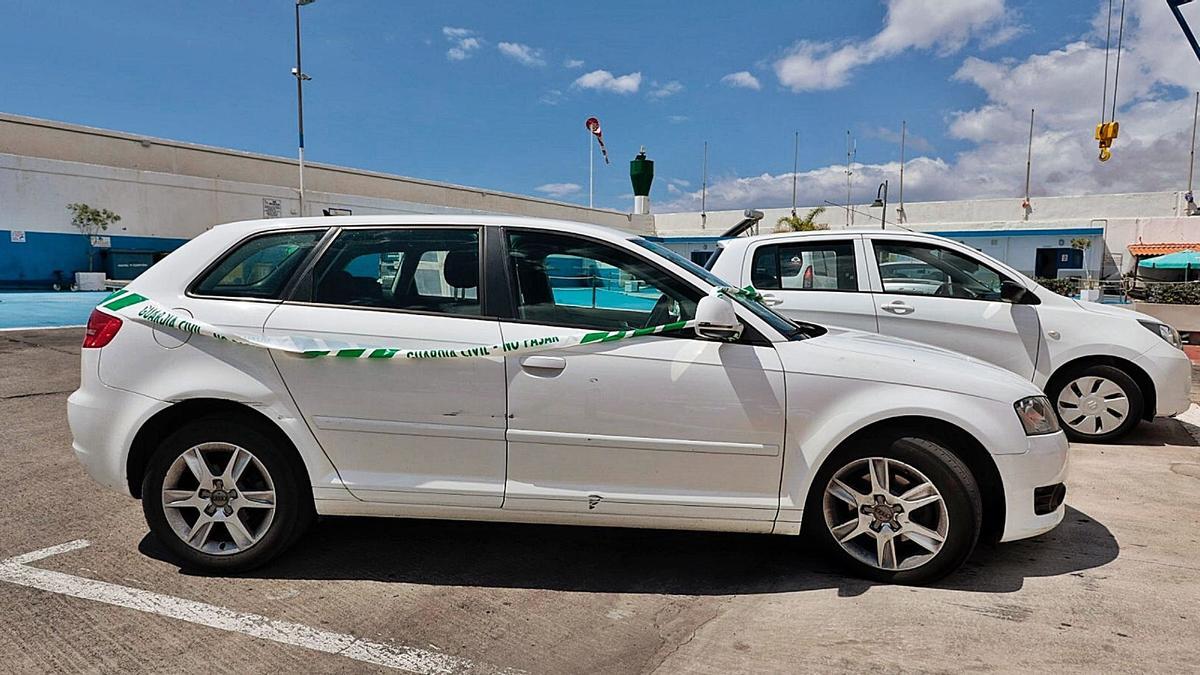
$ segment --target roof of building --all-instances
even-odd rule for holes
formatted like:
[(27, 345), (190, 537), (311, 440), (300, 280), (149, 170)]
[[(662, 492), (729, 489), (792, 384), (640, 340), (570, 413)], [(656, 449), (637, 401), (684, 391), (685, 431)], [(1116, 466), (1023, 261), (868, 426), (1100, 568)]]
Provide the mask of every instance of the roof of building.
[(1130, 244), (1128, 248), (1132, 256), (1154, 256), (1167, 254), (1185, 250), (1195, 250), (1200, 251), (1200, 242), (1181, 243), (1179, 242), (1172, 242), (1168, 243), (1140, 243)]

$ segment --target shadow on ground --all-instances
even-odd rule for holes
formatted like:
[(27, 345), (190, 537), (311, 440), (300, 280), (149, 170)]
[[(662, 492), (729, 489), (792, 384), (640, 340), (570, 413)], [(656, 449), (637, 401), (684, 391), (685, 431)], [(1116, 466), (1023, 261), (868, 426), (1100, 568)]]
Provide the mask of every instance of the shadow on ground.
[[(429, 585), (537, 589), (585, 592), (705, 595), (758, 594), (834, 588), (843, 596), (858, 595), (874, 584), (848, 576), (792, 537), (714, 533), (421, 520), (357, 518), (326, 518), (319, 521), (299, 543), (273, 563), (249, 573), (251, 577), (268, 579), (361, 580)], [(1120, 548), (1108, 528), (1069, 506), (1063, 524), (1050, 533), (1028, 541), (980, 547), (962, 569), (937, 585), (946, 589), (1003, 593), (1020, 590), (1026, 578), (1066, 575), (1101, 566), (1116, 558)], [(170, 557), (151, 535), (145, 536), (138, 549), (147, 556), (170, 562)]]
[(1175, 446), (1192, 447), (1200, 447), (1200, 428), (1176, 419), (1168, 418), (1158, 418), (1151, 422), (1143, 422), (1136, 427), (1126, 436), (1106, 444), (1116, 446), (1135, 446), (1158, 447), (1171, 445)]

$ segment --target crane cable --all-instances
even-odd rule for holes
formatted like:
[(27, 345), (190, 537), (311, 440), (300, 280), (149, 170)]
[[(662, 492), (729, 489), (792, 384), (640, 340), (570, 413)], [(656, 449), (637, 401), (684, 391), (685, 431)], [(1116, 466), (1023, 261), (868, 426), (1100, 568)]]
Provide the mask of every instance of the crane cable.
[[(1101, 120), (1095, 130), (1095, 138), (1099, 143), (1099, 159), (1102, 163), (1111, 157), (1110, 147), (1119, 134), (1119, 124), (1115, 120), (1120, 63), (1123, 41), (1123, 32), (1125, 9), (1125, 0), (1122, 0), (1118, 31), (1118, 41), (1113, 80), (1111, 113), (1108, 108), (1108, 75), (1110, 55), (1113, 0), (1109, 0), (1107, 28), (1106, 35), (1104, 80), (1101, 114)], [(1104, 120), (1108, 112), (1108, 121)]]

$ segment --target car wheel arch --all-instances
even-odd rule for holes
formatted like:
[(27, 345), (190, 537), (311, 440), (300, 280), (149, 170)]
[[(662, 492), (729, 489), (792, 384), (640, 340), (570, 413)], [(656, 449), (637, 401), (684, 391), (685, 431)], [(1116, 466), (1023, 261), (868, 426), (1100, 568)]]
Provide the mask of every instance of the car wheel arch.
[(1110, 355), (1098, 354), (1078, 357), (1056, 368), (1046, 382), (1044, 389), (1048, 396), (1061, 383), (1072, 374), (1090, 366), (1103, 365), (1119, 369), (1127, 374), (1137, 385), (1141, 391), (1143, 402), (1142, 419), (1149, 421), (1154, 418), (1157, 407), (1156, 392), (1153, 380), (1146, 371), (1130, 360)]
[(187, 422), (206, 417), (220, 416), (228, 420), (241, 422), (266, 435), (283, 447), (293, 461), (300, 476), (307, 476), (304, 461), (294, 442), (282, 428), (261, 411), (244, 403), (227, 399), (213, 398), (193, 398), (177, 402), (155, 413), (141, 425), (131, 444), (126, 463), (126, 478), (131, 496), (140, 499), (142, 481), (152, 456), (162, 440)]
[[(983, 515), (980, 541), (993, 542), (999, 541), (1005, 526), (1006, 503), (1003, 482), (994, 460), (984, 445), (969, 432), (956, 424), (939, 418), (916, 415), (908, 415), (877, 420), (848, 434), (818, 463), (812, 466), (809, 475), (814, 477), (829, 461), (837, 461), (838, 457), (867, 437), (884, 432), (912, 431), (913, 435), (936, 441), (965, 464), (974, 477), (979, 487), (983, 505)], [(806, 496), (806, 504), (813, 491), (821, 489), (816, 484), (810, 484)]]

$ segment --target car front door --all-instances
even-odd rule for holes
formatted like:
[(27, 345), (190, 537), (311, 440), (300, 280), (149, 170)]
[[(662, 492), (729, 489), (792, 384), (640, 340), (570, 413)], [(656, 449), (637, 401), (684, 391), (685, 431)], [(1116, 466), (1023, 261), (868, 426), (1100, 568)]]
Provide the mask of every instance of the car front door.
[[(352, 494), (361, 500), (425, 505), (501, 507), (505, 473), (505, 366), (501, 357), (417, 360), (361, 358), (310, 358), (274, 352), (276, 364), (301, 413)], [(483, 315), (480, 293), (480, 227), (391, 227), (342, 230), (310, 271), (302, 277), (291, 300), (282, 304), (267, 321), (265, 334), (311, 336), (331, 341), (400, 349), (446, 349), (498, 343), (501, 337), (498, 319)]]
[[(672, 519), (673, 525), (721, 521), (722, 528), (768, 531), (777, 513), (784, 427), (784, 378), (777, 353), (766, 340), (725, 343), (699, 339), (689, 330), (508, 357), (509, 457), (505, 509), (583, 514), (610, 522), (638, 522), (621, 518)], [(538, 230), (509, 229), (505, 259), (513, 288), (514, 317), (500, 325), (505, 342), (578, 332), (627, 330), (692, 318), (702, 292), (629, 249), (608, 242)]]
[(878, 329), (873, 299), (859, 283), (866, 279), (862, 238), (858, 236), (839, 237), (810, 237), (792, 241), (768, 239), (751, 247), (747, 255), (744, 278), (749, 278), (754, 288), (762, 293), (765, 303), (786, 316), (800, 320), (819, 324), (839, 326), (874, 332)]
[(959, 250), (929, 242), (876, 235), (868, 238), (877, 267), (872, 282), (880, 332), (957, 351), (1008, 369), (1031, 380), (1036, 367), (1040, 333), (1036, 307), (1028, 304), (1013, 304), (1002, 299), (1001, 284), (1009, 278), (983, 261)]

